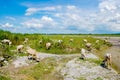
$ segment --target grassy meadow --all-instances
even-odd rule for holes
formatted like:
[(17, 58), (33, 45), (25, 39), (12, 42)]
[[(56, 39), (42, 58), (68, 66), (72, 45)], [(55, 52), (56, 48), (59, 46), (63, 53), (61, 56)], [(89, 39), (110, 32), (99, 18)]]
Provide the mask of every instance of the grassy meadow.
[[(12, 50), (16, 50), (16, 46), (19, 45), (23, 44), (25, 38), (28, 38), (29, 39), (27, 43), (23, 45), (28, 46), (29, 46), (36, 50), (40, 52), (43, 52), (55, 54), (71, 54), (80, 53), (80, 49), (82, 48), (86, 48), (85, 46), (85, 42), (82, 40), (86, 39), (89, 43), (91, 43), (93, 48), (99, 50), (100, 50), (101, 46), (105, 46), (110, 44), (108, 43), (105, 44), (103, 40), (99, 40), (99, 43), (98, 44), (94, 43), (99, 39), (96, 39), (89, 35), (52, 35), (36, 34), (19, 34), (11, 33), (7, 31), (0, 31), (0, 40), (7, 39), (11, 40), (12, 41), (12, 45), (10, 46), (6, 45), (3, 47), (6, 47), (2, 49), (2, 48), (0, 48), (2, 52), (8, 53), (14, 55), (9, 51)], [(47, 50), (45, 45), (48, 41), (49, 42), (52, 44), (50, 48), (50, 49)], [(58, 40), (62, 40), (63, 42), (60, 44), (57, 43)], [(71, 43), (70, 39), (74, 40)], [(39, 42), (42, 41), (42, 43)], [(0, 46), (2, 47), (2, 45)]]
[[(16, 47), (19, 45), (29, 46), (34, 49), (38, 52), (48, 53), (55, 54), (75, 54), (80, 53), (81, 48), (83, 48), (88, 49), (85, 46), (86, 43), (82, 40), (86, 39), (89, 43), (93, 44), (92, 45), (92, 52), (98, 52), (103, 50), (111, 46), (111, 44), (107, 42), (105, 44), (104, 40), (98, 39), (91, 37), (96, 35), (91, 35), (75, 34), (77, 35), (73, 34), (69, 35), (65, 34), (46, 34), (26, 34), (12, 33), (8, 31), (6, 31), (0, 30), (0, 41), (2, 41), (4, 39), (10, 39), (8, 40), (12, 41), (12, 45), (0, 44), (0, 57), (3, 57), (9, 62), (14, 59), (18, 56), (23, 56), (25, 55), (23, 51), (23, 54), (17, 54)], [(46, 59), (34, 66), (30, 66), (26, 68), (22, 67), (22, 70), (21, 68), (17, 70), (18, 71), (17, 74), (15, 70), (15, 73), (14, 70), (12, 71), (13, 75), (19, 76), (21, 79), (26, 80), (35, 80), (39, 79), (42, 80), (42, 79), (47, 80), (54, 78), (54, 80), (58, 80), (57, 78), (55, 79), (54, 74), (59, 73), (57, 72), (51, 75), (52, 71), (54, 70), (55, 66), (59, 65), (61, 64), (55, 63), (55, 60), (52, 60), (48, 58), (49, 59)], [(0, 71), (0, 80), (10, 80), (9, 75), (12, 69), (11, 68), (6, 70), (9, 72), (4, 72), (1, 68)], [(51, 45), (50, 49), (46, 49), (46, 48), (45, 44), (50, 41)], [(28, 42), (25, 44), (23, 44), (25, 38), (28, 38)], [(101, 62), (99, 61), (93, 60), (89, 60), (90, 62), (93, 61), (98, 64)], [(0, 66), (4, 66), (5, 65), (1, 60), (0, 62)], [(60, 44), (56, 41), (58, 41), (60, 40), (64, 41)], [(96, 43), (96, 40), (99, 40), (99, 43)], [(64, 61), (69, 61), (65, 59), (66, 60), (61, 62), (64, 63), (66, 62)], [(72, 39), (74, 41), (69, 41)], [(46, 76), (48, 76), (48, 78), (46, 79)], [(1, 73), (3, 74), (5, 75), (1, 75)], [(42, 41), (42, 43), (39, 42)], [(59, 79), (61, 80), (63, 78)], [(18, 79), (17, 77), (16, 79)], [(100, 57), (100, 54), (99, 55)]]

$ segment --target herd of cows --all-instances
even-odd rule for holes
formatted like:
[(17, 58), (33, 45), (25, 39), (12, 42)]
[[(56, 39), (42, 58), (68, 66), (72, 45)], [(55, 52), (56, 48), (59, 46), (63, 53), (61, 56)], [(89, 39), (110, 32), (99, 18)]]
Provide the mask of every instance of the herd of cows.
[[(32, 59), (38, 61), (39, 63), (39, 59), (37, 58), (37, 54), (39, 53), (35, 52), (37, 51), (31, 48), (31, 47), (27, 45), (27, 46), (24, 45), (28, 43), (27, 42), (30, 40), (28, 38), (24, 38), (26, 39), (22, 42), (24, 43), (19, 45), (16, 47), (16, 50), (18, 54), (23, 53), (27, 53), (28, 57), (28, 59)], [(92, 50), (92, 43), (88, 42), (88, 40), (87, 39), (83, 39), (84, 44), (85, 42), (85, 47), (87, 48), (81, 48), (80, 53), (81, 51), (81, 59), (86, 59), (86, 53)], [(111, 54), (108, 54), (108, 52), (105, 56), (104, 61), (103, 59), (104, 67), (108, 68), (108, 65), (111, 64)], [(1, 45), (7, 45), (11, 46), (12, 45), (12, 41), (9, 40), (9, 39), (5, 39), (1, 41)], [(49, 50), (51, 48), (52, 44), (51, 42), (46, 42), (45, 44), (46, 50)], [(53, 40), (53, 42), (58, 43), (56, 44), (61, 45), (63, 42), (63, 40)], [(4, 62), (5, 60), (6, 59), (2, 58), (1, 57), (0, 62)], [(99, 42), (101, 41), (97, 40), (96, 39), (95, 44), (99, 44)], [(69, 39), (69, 42), (74, 42), (74, 39)], [(104, 39), (104, 43), (108, 42), (107, 39), (108, 38)], [(39, 44), (42, 44), (44, 42), (41, 40), (40, 39)]]

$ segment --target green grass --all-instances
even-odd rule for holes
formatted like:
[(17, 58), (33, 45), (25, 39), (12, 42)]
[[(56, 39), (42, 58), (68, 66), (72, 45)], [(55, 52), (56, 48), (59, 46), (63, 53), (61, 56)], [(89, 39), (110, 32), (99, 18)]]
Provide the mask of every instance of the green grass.
[(102, 61), (101, 59), (94, 59), (90, 58), (86, 60), (90, 62), (90, 63), (94, 63), (98, 65), (100, 65)]
[[(102, 45), (106, 45), (107, 47), (107, 44), (104, 44), (102, 39), (101, 41), (100, 39), (100, 42), (97, 46), (95, 42), (97, 39), (93, 38), (94, 37), (82, 36), (77, 36), (77, 38), (74, 34), (73, 36), (67, 35), (62, 36), (64, 35), (49, 35), (43, 36), (39, 35), (37, 39), (30, 40), (29, 44), (31, 44), (31, 47), (35, 49), (40, 52), (43, 52), (57, 54), (68, 54), (79, 53), (81, 48), (86, 48), (85, 46), (85, 42), (83, 42), (83, 39), (87, 39), (88, 41), (88, 42), (92, 43), (92, 47), (98, 50), (100, 50), (100, 49)], [(51, 48), (48, 50), (46, 50), (45, 43), (48, 43), (46, 42), (51, 42), (52, 44)], [(63, 43), (60, 45), (56, 45), (58, 44), (53, 41), (54, 40), (63, 40)], [(41, 44), (39, 44), (40, 39), (41, 40), (44, 42)], [(68, 41), (71, 39), (75, 40), (72, 42)]]
[(100, 77), (95, 78), (97, 79), (93, 79), (96, 80), (104, 80)]
[(23, 68), (19, 70), (19, 74), (22, 74), (28, 76), (26, 77), (32, 76), (30, 77), (34, 80), (47, 80), (46, 76), (47, 77), (48, 76), (49, 77), (51, 72), (53, 71), (55, 66), (56, 66), (56, 64), (52, 58), (47, 58), (49, 59), (44, 59), (46, 60), (42, 61), (34, 66), (29, 68)]
[[(97, 34), (93, 35), (95, 34), (67, 34), (69, 35), (62, 34), (52, 35), (36, 34), (23, 34), (17, 33), (17, 34), (9, 32), (10, 31), (4, 31), (0, 30), (0, 40), (7, 39), (11, 40), (12, 41), (12, 45), (13, 47), (9, 49), (16, 49), (16, 46), (22, 44), (23, 44), (24, 39), (27, 38), (29, 39), (27, 44), (25, 45), (30, 45), (30, 46), (38, 51), (43, 52), (58, 54), (66, 54), (79, 53), (81, 48), (85, 48), (85, 42), (84, 44), (83, 39), (87, 39), (88, 41), (88, 42), (92, 43), (93, 48), (98, 49), (96, 50), (100, 50), (102, 45), (110, 46), (108, 45), (110, 44), (103, 44), (103, 39), (102, 41), (101, 39), (99, 44), (95, 44), (95, 41), (98, 40), (94, 38), (91, 36), (99, 35)], [(52, 44), (51, 48), (48, 50), (46, 50), (45, 45), (46, 42), (51, 42)], [(52, 40), (63, 40), (63, 43), (60, 45), (56, 45), (56, 43)], [(69, 42), (70, 38), (71, 39), (75, 40), (73, 42)], [(41, 40), (44, 42), (41, 44), (39, 44), (40, 39)], [(103, 34), (104, 36), (109, 34)]]
[[(119, 34), (114, 35), (110, 34), (111, 35), (105, 34), (100, 35), (96, 34), (94, 35), (88, 34), (90, 35), (86, 34), (79, 35), (81, 34), (73, 35), (52, 35), (34, 34), (25, 34), (13, 33), (6, 31), (4, 31), (0, 30), (0, 41), (4, 39), (8, 39), (12, 41), (12, 46), (5, 45), (4, 48), (1, 44), (0, 47), (0, 58), (1, 56), (3, 57), (7, 55), (11, 57), (8, 60), (14, 57), (15, 54), (16, 56), (16, 52), (11, 52), (11, 50), (16, 50), (16, 46), (22, 44), (23, 44), (24, 39), (27, 38), (29, 39), (26, 45), (25, 46), (29, 45), (34, 49), (40, 52), (44, 52), (56, 54), (71, 54), (80, 53), (80, 49), (82, 48), (86, 48), (85, 46), (85, 42), (84, 44), (83, 39), (87, 39), (88, 41), (88, 42), (92, 43), (92, 47), (95, 49), (96, 49), (97, 55), (100, 55), (98, 56), (103, 57), (104, 52), (103, 54), (101, 51), (103, 51), (108, 48), (112, 44), (106, 43), (104, 44), (103, 40), (100, 40), (100, 42), (101, 43), (97, 44), (94, 42), (98, 39), (96, 39), (91, 36), (120, 36)], [(55, 80), (59, 80), (54, 78), (56, 77), (53, 75), (51, 75), (51, 71), (52, 73), (54, 69), (57, 64), (56, 64), (52, 58), (48, 58), (50, 59), (44, 59), (46, 60), (42, 61), (34, 66), (31, 66), (32, 64), (28, 67), (23, 67), (20, 69), (19, 70), (17, 74), (15, 74), (16, 76), (20, 75), (24, 75), (25, 76), (23, 80)], [(100, 64), (101, 60), (89, 59), (86, 61), (93, 62), (98, 65)], [(51, 48), (48, 50), (46, 50), (45, 45), (46, 42), (51, 42), (52, 44)], [(59, 45), (59, 46), (53, 41), (51, 40), (63, 40), (63, 41), (62, 45)], [(5, 76), (0, 76), (0, 80), (12, 80), (9, 77)], [(83, 77), (81, 77), (77, 80), (85, 80), (85, 78)], [(74, 40), (73, 42), (69, 42), (69, 40), (72, 38)], [(40, 39), (41, 40), (43, 40), (43, 43), (41, 44), (39, 44)], [(18, 54), (18, 56), (26, 56), (23, 54)], [(95, 80), (101, 80), (100, 78), (96, 78)], [(67, 61), (66, 59), (64, 62)], [(99, 53), (100, 51), (102, 53)]]
[(11, 78), (8, 78), (10, 77), (0, 75), (0, 80), (11, 80)]
[(86, 80), (86, 78), (81, 76), (78, 78), (76, 79), (78, 80)]

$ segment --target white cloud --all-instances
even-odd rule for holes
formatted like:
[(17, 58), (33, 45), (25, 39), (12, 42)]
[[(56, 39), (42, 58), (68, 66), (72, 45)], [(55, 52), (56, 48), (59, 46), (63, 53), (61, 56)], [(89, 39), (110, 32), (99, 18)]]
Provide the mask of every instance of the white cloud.
[(44, 29), (45, 27), (48, 28), (55, 28), (55, 27), (57, 24), (58, 23), (54, 21), (53, 18), (47, 16), (43, 16), (40, 20), (42, 22), (40, 23), (44, 25)]
[(27, 21), (26, 21), (22, 23), (21, 24), (26, 27), (29, 28), (42, 28), (43, 26), (40, 22), (40, 20), (36, 19), (32, 19)]
[(100, 23), (105, 25), (109, 30), (114, 31), (120, 31), (120, 26), (119, 28), (120, 24), (120, 4), (119, 6), (120, 2), (119, 0), (103, 0), (99, 5), (100, 13), (99, 13), (97, 18), (96, 18), (99, 22)]
[(37, 8), (28, 8), (26, 11), (25, 15), (28, 16), (33, 14), (37, 12), (38, 11), (40, 10)]
[(119, 31), (120, 33), (120, 24), (113, 23), (111, 24), (111, 23), (107, 25), (109, 25), (111, 30), (114, 31)]
[(49, 28), (50, 27), (51, 28), (55, 26), (56, 25), (56, 21), (55, 23), (54, 21), (51, 17), (43, 16), (42, 18), (38, 19), (34, 18), (30, 20), (26, 21), (22, 23), (21, 24), (26, 27), (29, 28), (43, 28), (48, 27)]
[(80, 15), (83, 14), (79, 8), (75, 6), (69, 5), (67, 6), (65, 6), (64, 9), (65, 12), (57, 13), (56, 12), (55, 17), (58, 17), (60, 21), (59, 22), (59, 26), (65, 26), (61, 28), (64, 29), (68, 29), (72, 30), (73, 29), (78, 30), (89, 31), (89, 32), (93, 31), (95, 26), (92, 24), (90, 19), (88, 19), (88, 16), (84, 16)]
[(13, 24), (7, 23), (3, 24), (1, 24), (1, 27), (6, 28), (13, 27)]
[(26, 11), (25, 15), (28, 16), (32, 15), (33, 14), (37, 13), (41, 11), (54, 11), (62, 8), (60, 7), (62, 6), (51, 6), (49, 7), (38, 8), (34, 7), (35, 8), (31, 7), (26, 10)]
[[(88, 31), (90, 32), (94, 30), (95, 26), (91, 23), (92, 19), (91, 20), (87, 18), (89, 16), (81, 16), (81, 14), (83, 14), (80, 9), (76, 6), (70, 5), (66, 6), (57, 6), (57, 8), (53, 7), (52, 9), (52, 7), (48, 8), (48, 7), (36, 9), (32, 9), (28, 8), (31, 9), (27, 11), (32, 12), (33, 10), (33, 13), (41, 10), (53, 10), (57, 12), (49, 16), (53, 16), (53, 18), (46, 16), (41, 17), (41, 19), (37, 19), (39, 18), (35, 19), (29, 20), (23, 23), (21, 23), (25, 26), (32, 27), (36, 27), (36, 29), (38, 25), (36, 24), (41, 24), (41, 26), (39, 25), (40, 27), (38, 28), (41, 28), (54, 29), (52, 28), (56, 29), (60, 30), (58, 29), (70, 30), (74, 29), (79, 30)], [(30, 14), (31, 16), (31, 13)]]
[(67, 9), (71, 10), (75, 10), (76, 8), (76, 6), (70, 5), (69, 6), (68, 4)]
[(103, 12), (108, 11), (112, 11), (116, 9), (117, 8), (114, 2), (108, 1), (107, 0), (102, 2), (99, 4), (100, 11)]
[(14, 21), (17, 20), (15, 18), (10, 16), (7, 16), (4, 18)]
[[(85, 32), (89, 33), (90, 32), (99, 31), (100, 28), (102, 34), (102, 30), (112, 32), (112, 31), (115, 32), (115, 31), (119, 32), (120, 30), (120, 1), (118, 0), (101, 0), (97, 8), (99, 10), (94, 11), (94, 10), (83, 9), (78, 6), (73, 5), (55, 6), (37, 7), (34, 6), (34, 7), (29, 6), (29, 7), (26, 11), (25, 15), (31, 17), (30, 15), (37, 14), (36, 16), (39, 18), (29, 18), (29, 20), (27, 20), (21, 23), (25, 28), (33, 28), (39, 30), (43, 29), (42, 30), (51, 32), (57, 31), (55, 32), (66, 31), (72, 31)], [(49, 13), (52, 13), (53, 14), (49, 14)], [(46, 11), (48, 13), (47, 15)], [(42, 16), (41, 14), (42, 11)], [(33, 17), (35, 16), (31, 16)]]
[(44, 16), (40, 19), (44, 22), (53, 22), (53, 19), (50, 17)]

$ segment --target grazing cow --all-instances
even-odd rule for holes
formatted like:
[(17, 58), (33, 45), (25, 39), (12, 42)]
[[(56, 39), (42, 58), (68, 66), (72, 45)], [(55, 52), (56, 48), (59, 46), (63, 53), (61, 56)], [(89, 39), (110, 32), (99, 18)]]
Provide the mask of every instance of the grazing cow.
[(33, 49), (29, 47), (27, 47), (27, 50), (26, 50), (28, 54), (28, 59), (32, 59), (31, 58), (34, 60), (39, 61), (37, 57), (37, 52)]
[(88, 48), (89, 48), (93, 45), (91, 43), (87, 43), (84, 45)]
[(62, 44), (63, 42), (63, 40), (58, 40), (58, 44)]
[(25, 44), (28, 42), (28, 38), (25, 38), (24, 42), (22, 43)]
[(40, 39), (39, 44), (42, 44), (44, 42), (41, 40)]
[(99, 42), (99, 40), (95, 40), (97, 41), (94, 43), (98, 44)]
[(19, 45), (17, 46), (17, 50), (20, 54), (21, 53), (24, 47), (23, 45)]
[(108, 66), (111, 65), (111, 57), (112, 57), (110, 53), (109, 53), (105, 54), (105, 56), (103, 62), (105, 68), (106, 68), (110, 67)]
[(83, 39), (83, 40), (86, 44), (88, 42), (87, 39)]
[(79, 58), (84, 59), (86, 58), (86, 51), (83, 47), (81, 50), (81, 57)]
[(85, 45), (88, 51), (91, 51), (92, 44), (90, 43), (86, 43)]
[(4, 64), (5, 58), (0, 56), (0, 67), (4, 66)]
[(12, 43), (10, 40), (6, 39), (5, 39), (1, 41), (3, 45), (4, 44), (11, 45)]
[(46, 49), (50, 49), (51, 45), (50, 41), (49, 43), (48, 41), (46, 44)]
[(70, 38), (69, 42), (73, 42), (75, 40), (71, 39)]

